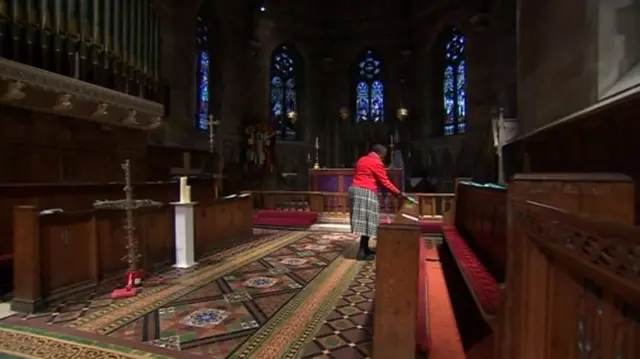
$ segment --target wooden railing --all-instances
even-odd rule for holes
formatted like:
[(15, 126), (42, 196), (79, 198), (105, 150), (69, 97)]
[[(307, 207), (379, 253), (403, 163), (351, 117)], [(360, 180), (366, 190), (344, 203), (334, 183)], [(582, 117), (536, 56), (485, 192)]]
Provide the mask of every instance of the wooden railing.
[(507, 280), (505, 299), (497, 342), (496, 357), (504, 359), (577, 358), (626, 359), (640, 357), (640, 246), (640, 227), (622, 223), (600, 222), (591, 217), (581, 216), (553, 207), (534, 202), (514, 199), (510, 201), (510, 231)]
[[(69, 211), (44, 215), (36, 206), (17, 206), (13, 213), (14, 279), (12, 309), (22, 312), (33, 312), (44, 307), (45, 303), (91, 287), (115, 275), (123, 275), (129, 264), (123, 260), (127, 253), (127, 246), (124, 211), (100, 210)], [(201, 258), (208, 254), (252, 238), (252, 219), (251, 196), (225, 199), (204, 199), (195, 206), (194, 216), (195, 238), (195, 258)], [(138, 242), (140, 268), (150, 271), (175, 263), (175, 239), (174, 208), (168, 204), (158, 208), (139, 209), (134, 212), (135, 236)]]
[[(251, 191), (254, 201), (254, 209), (272, 209), (306, 211), (315, 211), (321, 213), (344, 214), (349, 213), (348, 197), (348, 193), (322, 192), (282, 191)], [(410, 193), (409, 195), (418, 200), (421, 218), (442, 218), (450, 208), (454, 198), (454, 194), (450, 193)], [(400, 200), (392, 195), (384, 194), (380, 194), (379, 197), (381, 209), (381, 213), (396, 213), (399, 208)]]

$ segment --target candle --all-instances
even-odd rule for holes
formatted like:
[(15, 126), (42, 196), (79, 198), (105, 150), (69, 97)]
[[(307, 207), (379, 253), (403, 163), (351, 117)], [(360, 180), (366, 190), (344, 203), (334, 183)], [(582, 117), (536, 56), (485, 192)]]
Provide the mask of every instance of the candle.
[(180, 202), (183, 203), (187, 202), (186, 197), (187, 177), (180, 177), (180, 183), (179, 187), (180, 191)]
[(184, 194), (185, 199), (184, 203), (190, 203), (191, 201), (191, 187), (189, 186), (185, 186), (185, 196)]
[(392, 135), (390, 135), (390, 144), (393, 145), (394, 143), (394, 136)]
[(315, 139), (315, 147), (318, 148), (319, 148), (319, 139), (317, 136)]

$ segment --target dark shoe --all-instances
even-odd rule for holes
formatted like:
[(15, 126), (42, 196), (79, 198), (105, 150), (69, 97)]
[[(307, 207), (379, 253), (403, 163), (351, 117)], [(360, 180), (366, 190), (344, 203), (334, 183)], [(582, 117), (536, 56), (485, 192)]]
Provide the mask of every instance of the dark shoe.
[(364, 251), (365, 255), (374, 255), (376, 254), (376, 250), (371, 248), (366, 248)]
[(370, 261), (375, 260), (375, 254), (371, 254), (363, 251), (360, 251), (358, 254), (357, 259), (359, 260)]

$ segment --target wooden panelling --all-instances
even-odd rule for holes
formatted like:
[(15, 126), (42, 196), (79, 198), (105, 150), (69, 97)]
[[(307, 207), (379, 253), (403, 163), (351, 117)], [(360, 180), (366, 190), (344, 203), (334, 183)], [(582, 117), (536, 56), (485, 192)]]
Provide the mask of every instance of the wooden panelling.
[[(18, 226), (14, 232), (14, 295), (12, 306), (16, 311), (31, 312), (42, 307), (46, 302), (95, 285), (114, 275), (123, 275), (129, 264), (123, 260), (127, 252), (125, 224), (125, 215), (124, 211), (102, 210), (73, 211), (51, 214), (41, 214), (36, 206), (19, 206), (14, 209), (13, 221)], [(219, 199), (203, 198), (197, 208), (195, 222), (196, 231), (195, 256), (199, 258), (252, 237), (252, 201), (250, 196), (229, 199)], [(148, 271), (167, 266), (175, 261), (174, 209), (170, 204), (157, 208), (138, 209), (134, 212), (135, 230), (140, 255), (139, 266)]]
[(455, 227), (465, 238), (476, 254), (499, 281), (503, 279), (506, 265), (507, 235), (506, 231), (507, 221), (507, 193), (505, 189), (477, 186), (469, 184), (459, 183), (456, 190), (456, 212)]
[[(123, 188), (125, 184), (119, 183), (87, 183), (83, 184), (28, 184), (0, 185), (0, 254), (7, 254), (11, 253), (12, 220), (11, 215), (14, 207), (20, 205), (31, 205), (41, 209), (61, 208), (66, 211), (91, 209), (93, 203), (97, 200), (115, 200), (124, 198)], [(177, 183), (168, 182), (134, 183), (134, 198), (151, 199), (165, 204), (179, 199), (179, 189)], [(213, 197), (213, 180), (204, 180), (190, 179), (189, 182), (192, 187), (192, 199), (197, 200)]]
[(195, 206), (194, 215), (195, 247), (196, 259), (200, 258), (208, 254), (231, 246), (238, 241), (241, 241), (252, 235), (253, 222), (253, 209), (251, 196), (222, 199), (210, 199), (200, 202)]

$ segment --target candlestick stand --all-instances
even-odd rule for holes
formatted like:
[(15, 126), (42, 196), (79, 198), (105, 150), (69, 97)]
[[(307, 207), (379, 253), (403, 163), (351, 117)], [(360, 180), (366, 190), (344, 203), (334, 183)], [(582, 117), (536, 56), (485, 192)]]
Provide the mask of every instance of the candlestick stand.
[(116, 299), (129, 297), (137, 295), (135, 285), (140, 284), (143, 277), (142, 271), (138, 268), (138, 263), (140, 255), (137, 237), (135, 236), (134, 215), (133, 210), (144, 207), (161, 207), (162, 203), (146, 199), (144, 200), (133, 200), (133, 187), (131, 181), (131, 174), (130, 161), (128, 158), (122, 166), (125, 177), (125, 186), (123, 190), (125, 193), (125, 199), (111, 201), (107, 200), (103, 201), (95, 201), (93, 205), (95, 209), (118, 210), (124, 210), (126, 214), (124, 228), (127, 241), (127, 254), (123, 259), (127, 260), (129, 265), (126, 275), (126, 287), (122, 289), (117, 289), (112, 292), (112, 298)]
[(319, 160), (319, 144), (316, 143), (315, 150), (315, 162), (313, 166), (313, 169), (316, 170), (320, 169)]

